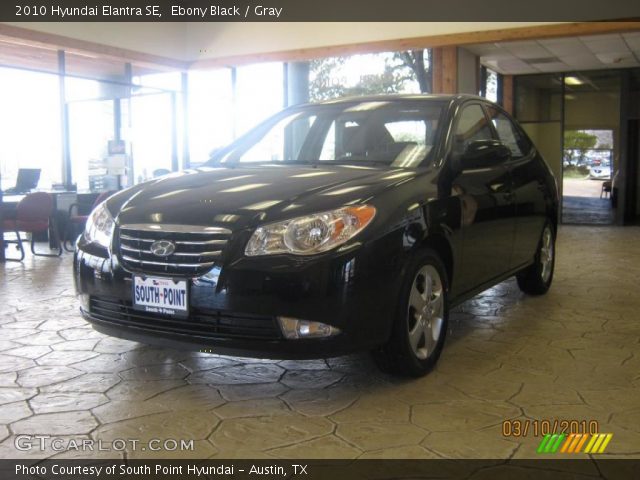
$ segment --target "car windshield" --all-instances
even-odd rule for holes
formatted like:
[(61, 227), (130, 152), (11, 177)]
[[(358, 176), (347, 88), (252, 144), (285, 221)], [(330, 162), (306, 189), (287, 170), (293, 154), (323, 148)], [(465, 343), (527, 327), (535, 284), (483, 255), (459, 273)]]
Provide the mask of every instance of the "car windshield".
[(382, 164), (403, 168), (417, 167), (429, 160), (438, 135), (444, 103), (436, 100), (406, 101), (386, 101), (382, 100), (353, 103), (341, 103), (317, 105), (286, 111), (268, 120), (228, 147), (214, 154), (208, 164), (224, 163), (279, 162), (283, 163)]

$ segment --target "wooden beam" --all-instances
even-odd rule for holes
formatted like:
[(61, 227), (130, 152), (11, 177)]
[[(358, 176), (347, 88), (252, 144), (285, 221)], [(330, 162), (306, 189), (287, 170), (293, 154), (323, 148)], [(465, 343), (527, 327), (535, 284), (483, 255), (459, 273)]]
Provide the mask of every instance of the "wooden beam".
[(475, 94), (479, 95), (481, 88), (480, 81), (481, 83), (481, 68), (480, 57), (476, 55), (475, 60)]
[(513, 75), (503, 75), (502, 82), (502, 93), (503, 97), (502, 100), (502, 106), (508, 113), (513, 114), (514, 112), (514, 106), (513, 102), (514, 98), (514, 79)]
[(458, 67), (457, 62), (457, 47), (453, 46), (437, 47), (432, 50), (433, 60), (434, 63), (432, 72), (433, 78), (433, 93), (457, 93), (457, 89), (458, 85), (457, 78)]
[(452, 94), (454, 93), (458, 93), (458, 83), (457, 79), (458, 75), (458, 54), (456, 46), (446, 46), (442, 48), (443, 52), (442, 73), (442, 93)]
[(8, 40), (15, 39), (21, 40), (27, 45), (55, 47), (70, 53), (93, 53), (105, 58), (133, 63), (133, 64), (154, 69), (169, 70), (186, 70), (190, 63), (185, 61), (102, 44), (49, 33), (42, 32), (0, 23), (0, 35)]
[(0, 36), (24, 40), (25, 42), (43, 46), (54, 46), (72, 53), (95, 53), (107, 58), (127, 61), (140, 66), (178, 70), (215, 68), (263, 62), (286, 61), (301, 61), (325, 57), (394, 51), (506, 41), (521, 40), (640, 31), (640, 21), (611, 21), (609, 22), (580, 22), (555, 24), (436, 35), (358, 43), (238, 55), (225, 56), (191, 61), (160, 56), (73, 38), (0, 23)]
[(613, 21), (609, 22), (580, 22), (533, 26), (472, 32), (467, 32), (378, 41), (361, 43), (298, 49), (239, 55), (225, 56), (203, 59), (191, 62), (190, 68), (197, 69), (215, 68), (265, 62), (290, 61), (302, 61), (318, 58), (380, 52), (465, 45), (506, 41), (522, 40), (628, 32), (633, 31), (640, 31), (640, 22), (630, 21)]
[(433, 48), (431, 52), (432, 56), (432, 62), (433, 64), (431, 69), (432, 75), (432, 93), (437, 93), (442, 92), (442, 77), (441, 73), (443, 68), (442, 49), (438, 47), (439, 48)]

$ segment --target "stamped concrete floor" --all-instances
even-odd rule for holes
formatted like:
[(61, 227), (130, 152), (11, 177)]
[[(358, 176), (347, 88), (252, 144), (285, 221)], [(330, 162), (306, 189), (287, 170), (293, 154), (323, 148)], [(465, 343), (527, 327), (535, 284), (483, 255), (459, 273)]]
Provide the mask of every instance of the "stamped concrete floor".
[[(640, 234), (638, 228), (563, 227), (559, 234), (557, 271), (553, 287), (545, 297), (523, 296), (512, 279), (460, 306), (452, 315), (452, 331), (436, 371), (419, 380), (396, 379), (378, 372), (366, 354), (318, 361), (265, 361), (159, 349), (97, 334), (79, 317), (72, 287), (70, 254), (58, 259), (28, 257), (25, 263), (0, 265), (0, 458), (42, 457), (91, 457), (334, 458), (533, 457), (540, 439), (534, 437), (535, 421), (598, 421), (600, 431), (614, 434), (605, 454), (640, 458)], [(15, 447), (16, 436), (40, 434), (58, 438), (57, 448), (86, 439), (102, 440), (93, 452), (57, 451), (46, 439), (44, 451), (38, 445), (23, 451)], [(192, 451), (149, 451), (151, 440), (194, 440)], [(529, 421), (527, 436), (503, 436), (504, 420)]]

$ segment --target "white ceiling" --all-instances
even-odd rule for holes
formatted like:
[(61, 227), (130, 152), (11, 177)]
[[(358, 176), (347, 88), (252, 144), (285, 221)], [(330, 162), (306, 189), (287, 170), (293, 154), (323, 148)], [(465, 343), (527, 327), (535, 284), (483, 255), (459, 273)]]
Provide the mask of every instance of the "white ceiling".
[(464, 47), (480, 57), (480, 63), (497, 72), (504, 74), (525, 74), (597, 69), (622, 68), (640, 66), (640, 31), (628, 33), (562, 38), (480, 44)]

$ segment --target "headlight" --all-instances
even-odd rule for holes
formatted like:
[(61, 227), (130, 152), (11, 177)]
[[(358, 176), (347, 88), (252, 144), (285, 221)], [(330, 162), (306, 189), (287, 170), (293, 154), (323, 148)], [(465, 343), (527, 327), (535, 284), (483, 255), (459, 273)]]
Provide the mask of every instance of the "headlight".
[(245, 255), (252, 256), (287, 253), (299, 255), (310, 255), (326, 251), (336, 247), (348, 241), (365, 228), (374, 217), (376, 210), (373, 206), (364, 205), (343, 208), (327, 212), (319, 213), (267, 225), (261, 227), (256, 230), (249, 241), (245, 250)]
[(105, 203), (103, 202), (94, 209), (89, 216), (85, 228), (84, 237), (87, 242), (99, 245), (105, 248), (109, 248), (114, 228), (114, 221), (112, 216), (108, 210)]

